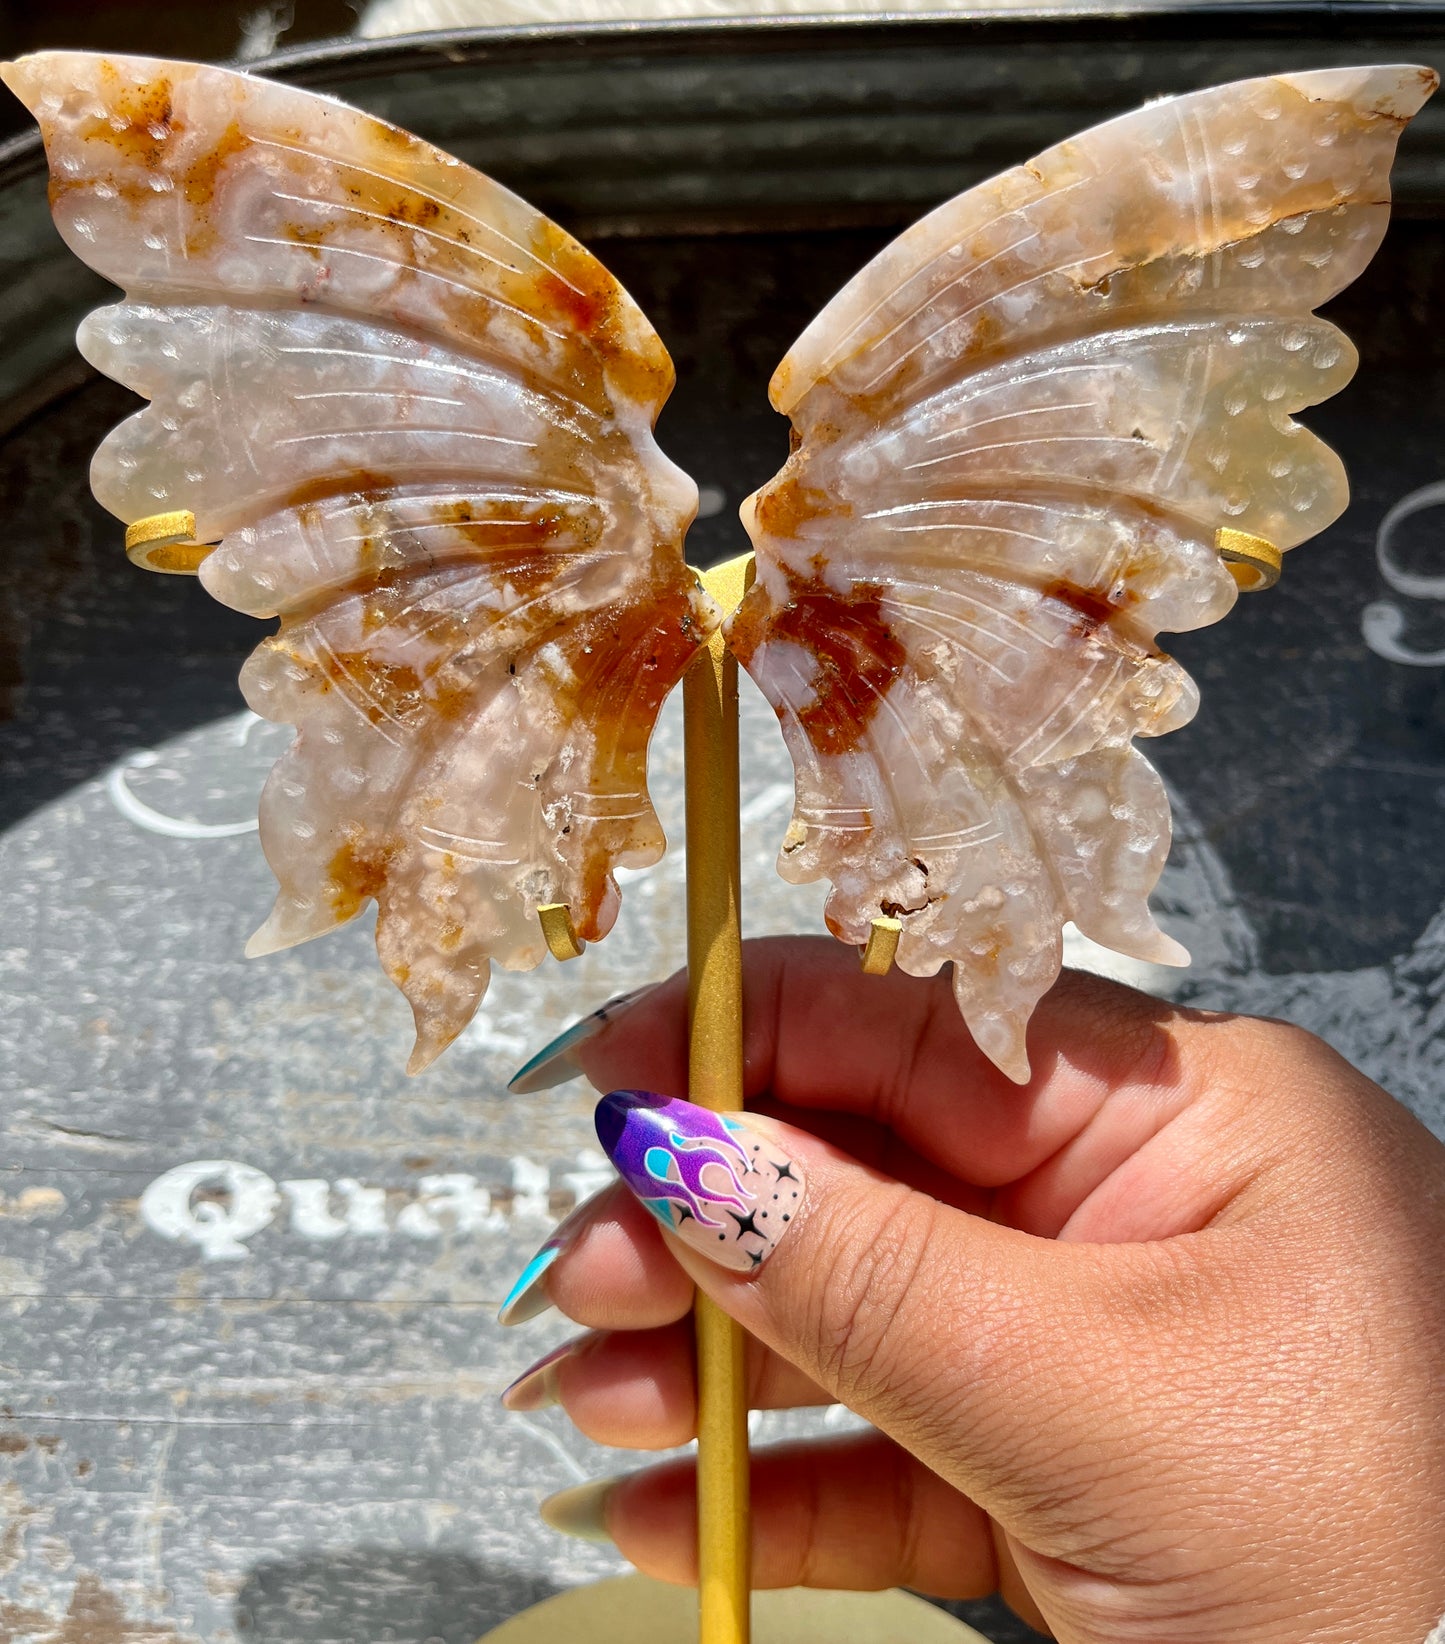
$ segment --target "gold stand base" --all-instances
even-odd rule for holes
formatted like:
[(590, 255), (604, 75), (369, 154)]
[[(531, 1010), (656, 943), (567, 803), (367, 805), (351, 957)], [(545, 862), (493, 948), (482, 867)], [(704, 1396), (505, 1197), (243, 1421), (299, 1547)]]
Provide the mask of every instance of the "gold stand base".
[[(753, 1594), (753, 1644), (988, 1644), (981, 1634), (919, 1598), (900, 1591), (860, 1592), (794, 1588)], [(590, 1644), (695, 1644), (698, 1626), (697, 1594), (691, 1589), (665, 1585), (634, 1574), (567, 1591), (533, 1607), (491, 1631), (480, 1644), (559, 1644), (580, 1639)]]

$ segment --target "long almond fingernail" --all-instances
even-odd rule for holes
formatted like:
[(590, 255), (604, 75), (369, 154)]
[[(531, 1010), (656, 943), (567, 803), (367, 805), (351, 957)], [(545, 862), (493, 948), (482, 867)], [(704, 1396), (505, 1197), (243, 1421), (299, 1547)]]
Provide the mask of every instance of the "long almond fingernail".
[(573, 1355), (583, 1344), (592, 1339), (590, 1335), (576, 1338), (563, 1344), (536, 1361), (503, 1391), (500, 1402), (506, 1410), (516, 1413), (531, 1413), (560, 1404), (559, 1369), (562, 1362)]
[(775, 1249), (801, 1206), (806, 1185), (800, 1164), (749, 1123), (747, 1114), (718, 1114), (683, 1100), (636, 1090), (618, 1090), (603, 1098), (596, 1111), (597, 1136), (626, 1185), (667, 1229), (706, 1258), (734, 1271), (754, 1273)]
[(620, 1478), (613, 1477), (589, 1482), (559, 1492), (545, 1499), (539, 1506), (540, 1516), (549, 1527), (563, 1534), (591, 1542), (606, 1543), (612, 1540), (607, 1528), (606, 1515), (608, 1500)]
[(582, 1045), (600, 1033), (657, 985), (649, 984), (612, 999), (565, 1029), (522, 1066), (508, 1081), (507, 1090), (514, 1094), (531, 1094), (548, 1089), (581, 1075), (583, 1069), (576, 1053)]
[(570, 1211), (528, 1262), (504, 1300), (498, 1313), (498, 1322), (504, 1326), (520, 1325), (540, 1315), (553, 1305), (547, 1285), (547, 1274), (598, 1209), (600, 1201), (615, 1190), (615, 1184), (610, 1184)]

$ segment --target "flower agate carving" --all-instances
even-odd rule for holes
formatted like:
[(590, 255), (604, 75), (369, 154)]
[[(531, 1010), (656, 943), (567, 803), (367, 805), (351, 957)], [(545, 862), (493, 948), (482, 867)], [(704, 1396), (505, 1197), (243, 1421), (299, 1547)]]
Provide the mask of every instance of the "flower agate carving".
[(281, 892), (249, 951), (267, 952), (317, 936), (378, 901), (378, 953), (417, 1017), (412, 1072), (426, 1065), (470, 1020), (494, 962), (527, 969), (546, 954), (535, 908), (565, 902), (582, 939), (603, 937), (619, 908), (613, 868), (655, 862), (665, 844), (645, 787), (645, 749), (660, 704), (719, 615), (684, 567), (680, 543), (696, 507), (696, 486), (659, 451), (650, 431), (674, 378), (667, 352), (626, 292), (581, 245), (504, 188), (409, 134), (320, 96), (220, 69), (152, 60), (49, 52), (6, 66), (5, 79), (40, 121), (50, 162), (54, 218), (72, 250), (125, 290), (125, 301), (90, 316), (79, 335), (86, 358), (152, 402), (105, 440), (91, 470), (96, 497), (123, 520), (189, 508), (201, 540), (221, 542), (201, 570), (207, 590), (228, 605), (281, 624), (245, 665), (242, 690), (257, 713), (300, 727), (261, 799), (262, 840)]
[(1197, 706), (1193, 681), (1156, 646), (1156, 634), (1209, 625), (1230, 610), (1237, 588), (1215, 552), (1215, 531), (1230, 526), (1288, 549), (1326, 527), (1346, 505), (1340, 461), (1290, 415), (1339, 391), (1357, 363), (1347, 338), (1312, 312), (1362, 271), (1385, 231), (1395, 141), (1437, 82), (1428, 68), (1338, 69), (1245, 82), (1161, 102), (1090, 131), (943, 205), (886, 248), (807, 327), (772, 378), (771, 403), (793, 420), (794, 455), (743, 508), (757, 554), (757, 582), (729, 627), (730, 644), (778, 711), (796, 767), (797, 805), (778, 865), (789, 881), (832, 880), (826, 918), (835, 936), (860, 944), (880, 914), (900, 919), (899, 966), (923, 975), (953, 960), (956, 999), (980, 1047), (1014, 1080), (1028, 1078), (1025, 1031), (1033, 1006), (1058, 975), (1065, 921), (1107, 946), (1145, 960), (1183, 964), (1188, 956), (1156, 927), (1146, 903), (1169, 849), (1169, 809), (1161, 781), (1130, 742), (1184, 725)]

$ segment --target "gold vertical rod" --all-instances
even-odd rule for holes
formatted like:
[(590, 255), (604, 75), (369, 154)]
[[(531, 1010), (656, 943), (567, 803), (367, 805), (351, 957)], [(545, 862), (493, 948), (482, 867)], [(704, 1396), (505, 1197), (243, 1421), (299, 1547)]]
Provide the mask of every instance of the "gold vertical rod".
[[(689, 1097), (711, 1110), (737, 1110), (743, 1106), (742, 1003), (737, 666), (718, 632), (692, 662), (684, 681), (688, 958), (690, 998)], [(695, 1315), (698, 1373), (698, 1432), (699, 1644), (748, 1644), (750, 1637), (750, 1535), (745, 1338), (741, 1328), (705, 1297), (698, 1297)], [(741, 597), (748, 556), (705, 574), (703, 584), (726, 611)]]

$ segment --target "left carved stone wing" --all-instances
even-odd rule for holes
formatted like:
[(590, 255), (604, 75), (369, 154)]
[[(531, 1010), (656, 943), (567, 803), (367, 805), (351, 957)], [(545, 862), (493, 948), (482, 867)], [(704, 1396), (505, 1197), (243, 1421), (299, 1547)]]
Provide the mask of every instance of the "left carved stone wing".
[(492, 962), (525, 969), (545, 956), (536, 907), (565, 902), (582, 939), (605, 936), (619, 910), (614, 868), (655, 862), (665, 845), (644, 781), (647, 744), (659, 706), (718, 617), (680, 554), (697, 489), (657, 448), (651, 428), (674, 380), (670, 359), (637, 305), (585, 248), (505, 188), (409, 134), (324, 97), (230, 71), (186, 63), (53, 52), (6, 65), (3, 76), (39, 120), (48, 150), (54, 218), (72, 250), (123, 289), (126, 300), (87, 319), (79, 337), (86, 358), (151, 401), (103, 442), (91, 472), (96, 497), (123, 521), (190, 509), (201, 541), (220, 543), (200, 572), (217, 599), (281, 625), (246, 664), (241, 684), (253, 709), (300, 731), (266, 783), (261, 837), (281, 890), (250, 951), (273, 951), (333, 928), (376, 899), (378, 953), (417, 1017), (416, 1072), (458, 1034), (482, 999)]

